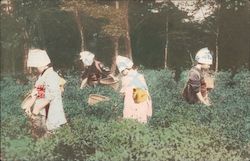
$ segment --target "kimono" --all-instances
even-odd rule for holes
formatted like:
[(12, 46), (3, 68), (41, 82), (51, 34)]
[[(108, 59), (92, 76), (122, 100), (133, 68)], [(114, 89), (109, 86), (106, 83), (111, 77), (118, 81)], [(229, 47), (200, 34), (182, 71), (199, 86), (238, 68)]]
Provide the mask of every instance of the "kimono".
[(204, 77), (204, 73), (199, 69), (193, 66), (189, 72), (189, 76), (188, 81), (184, 89), (183, 94), (184, 99), (189, 103), (192, 104), (200, 102), (196, 94), (200, 92), (201, 92), (201, 94), (204, 98), (205, 100), (207, 97), (207, 90), (206, 83)]
[[(145, 80), (143, 75), (134, 70), (130, 70), (128, 74), (127, 75), (122, 77), (122, 87), (120, 92), (125, 94), (124, 101), (123, 118), (134, 119), (141, 123), (147, 123), (148, 119), (148, 118), (152, 116), (152, 103)], [(139, 88), (145, 90), (148, 96), (146, 100), (142, 102), (138, 103), (134, 100), (133, 95), (134, 90)]]
[(63, 106), (61, 92), (59, 84), (60, 78), (56, 72), (54, 71), (52, 67), (51, 67), (47, 69), (38, 77), (38, 79), (35, 84), (35, 86), (38, 91), (38, 96), (35, 103), (35, 107), (39, 104), (42, 99), (46, 99), (50, 101), (50, 102), (47, 108), (43, 108), (40, 112), (39, 114), (43, 116), (43, 120), (46, 126), (47, 130), (53, 130), (59, 127), (67, 122), (64, 111)]
[(87, 77), (87, 84), (90, 85), (94, 85), (98, 83), (100, 79), (105, 78), (110, 74), (110, 70), (109, 68), (104, 66), (101, 62), (97, 61), (94, 61), (91, 66), (85, 67), (87, 68), (83, 71), (82, 76), (82, 80), (86, 79)]

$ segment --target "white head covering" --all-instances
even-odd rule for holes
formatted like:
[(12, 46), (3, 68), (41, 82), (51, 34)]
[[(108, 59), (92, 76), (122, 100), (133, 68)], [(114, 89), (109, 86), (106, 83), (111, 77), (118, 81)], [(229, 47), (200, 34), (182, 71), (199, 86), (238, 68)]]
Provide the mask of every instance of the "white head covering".
[(38, 49), (30, 49), (28, 54), (27, 67), (42, 67), (47, 65), (52, 62), (50, 60), (50, 59), (47, 54), (48, 53), (44, 50)]
[(83, 65), (90, 66), (94, 61), (94, 57), (96, 56), (92, 53), (88, 51), (83, 51), (81, 52), (80, 53), (80, 60), (83, 60), (81, 61), (85, 64)]
[(118, 68), (119, 72), (121, 72), (126, 69), (129, 69), (133, 67), (133, 63), (129, 58), (122, 56), (117, 56), (116, 60), (116, 64)]
[(207, 47), (205, 48), (203, 48), (198, 51), (195, 57), (195, 59), (198, 63), (211, 65), (212, 63), (213, 58), (212, 57), (211, 53)]

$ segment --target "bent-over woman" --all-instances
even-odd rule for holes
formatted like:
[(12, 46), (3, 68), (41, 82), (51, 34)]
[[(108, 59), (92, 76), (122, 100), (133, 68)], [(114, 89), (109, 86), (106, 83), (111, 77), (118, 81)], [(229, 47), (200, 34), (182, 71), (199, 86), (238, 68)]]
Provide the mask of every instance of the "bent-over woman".
[(122, 75), (122, 87), (120, 92), (124, 94), (124, 101), (123, 118), (134, 119), (142, 123), (147, 123), (148, 119), (152, 116), (152, 104), (151, 97), (150, 97), (147, 85), (143, 75), (137, 72), (137, 70), (133, 69), (133, 63), (130, 59), (126, 58), (128, 57), (118, 56), (116, 60), (116, 63), (119, 71)]

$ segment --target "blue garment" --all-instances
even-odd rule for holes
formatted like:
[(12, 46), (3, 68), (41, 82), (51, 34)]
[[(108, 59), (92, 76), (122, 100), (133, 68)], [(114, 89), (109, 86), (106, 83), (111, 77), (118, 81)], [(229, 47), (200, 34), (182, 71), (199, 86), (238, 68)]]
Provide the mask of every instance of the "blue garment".
[(132, 86), (138, 88), (145, 89), (143, 90), (148, 90), (148, 88), (145, 82), (143, 82), (139, 79), (143, 77), (143, 75), (137, 72), (132, 72), (134, 73), (131, 73), (127, 76), (131, 78), (131, 82), (127, 85), (130, 86)]

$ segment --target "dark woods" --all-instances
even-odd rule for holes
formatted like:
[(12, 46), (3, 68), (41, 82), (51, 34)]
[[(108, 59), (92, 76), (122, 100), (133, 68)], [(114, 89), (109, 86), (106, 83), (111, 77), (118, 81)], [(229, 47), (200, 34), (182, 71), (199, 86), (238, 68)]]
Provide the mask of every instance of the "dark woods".
[[(83, 50), (89, 50), (95, 53), (98, 59), (110, 66), (113, 71), (115, 70), (114, 61), (115, 55), (125, 55), (133, 59), (136, 64), (145, 66), (147, 68), (161, 68), (168, 67), (179, 70), (190, 66), (191, 62), (190, 57), (194, 55), (200, 47), (209, 46), (216, 56), (214, 61), (218, 63), (218, 69), (236, 69), (242, 66), (249, 66), (250, 55), (249, 42), (249, 11), (250, 5), (248, 0), (231, 0), (227, 2), (216, 1), (216, 10), (209, 16), (205, 18), (202, 22), (184, 21), (186, 19), (191, 19), (187, 12), (179, 9), (171, 1), (158, 3), (151, 1), (145, 1), (141, 0), (129, 1), (74, 1), (66, 0), (46, 1), (40, 0), (36, 1), (28, 0), (2, 0), (1, 6), (1, 74), (18, 74), (31, 72), (26, 67), (28, 48), (33, 47), (38, 47), (47, 50), (56, 68), (63, 70), (79, 68), (78, 53)], [(200, 9), (205, 1), (197, 1), (197, 10)], [(211, 7), (215, 7), (214, 3), (206, 3)], [(216, 69), (216, 63), (214, 63), (214, 69)]]

